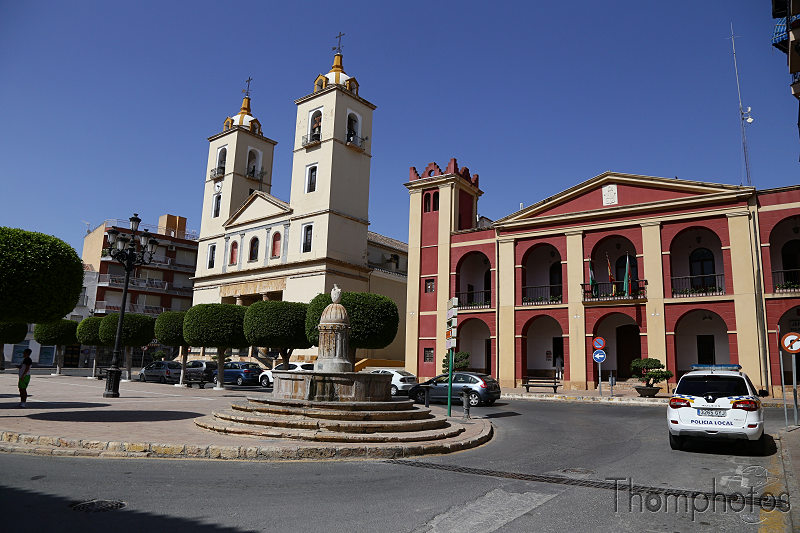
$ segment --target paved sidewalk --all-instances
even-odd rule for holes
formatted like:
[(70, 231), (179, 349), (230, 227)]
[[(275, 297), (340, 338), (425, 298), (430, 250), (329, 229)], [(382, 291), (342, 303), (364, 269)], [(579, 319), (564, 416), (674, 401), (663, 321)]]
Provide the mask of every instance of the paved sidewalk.
[(228, 409), (233, 402), (264, 393), (260, 387), (234, 387), (225, 391), (179, 387), (155, 383), (123, 382), (120, 386), (120, 398), (102, 398), (106, 382), (84, 377), (37, 375), (31, 379), (27, 407), (20, 409), (16, 375), (0, 373), (0, 451), (31, 453), (46, 455), (78, 455), (122, 457), (172, 457), (270, 460), (274, 459), (381, 458), (451, 452), (482, 444), (491, 438), (492, 430), (489, 420), (466, 421), (463, 434), (444, 442), (417, 442), (401, 445), (393, 443), (352, 444), (346, 443), (320, 443), (297, 440), (258, 438), (235, 436), (199, 429), (194, 419), (210, 415), (212, 411)]

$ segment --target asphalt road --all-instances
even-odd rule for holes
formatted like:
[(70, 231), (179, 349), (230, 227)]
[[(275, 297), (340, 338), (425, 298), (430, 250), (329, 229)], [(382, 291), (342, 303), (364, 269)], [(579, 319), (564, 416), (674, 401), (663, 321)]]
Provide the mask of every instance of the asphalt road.
[[(0, 455), (0, 511), (4, 530), (97, 531), (293, 531), (491, 532), (554, 531), (788, 531), (788, 512), (761, 510), (758, 505), (718, 500), (713, 512), (705, 497), (675, 496), (669, 489), (751, 495), (784, 491), (777, 483), (780, 469), (773, 442), (766, 456), (753, 456), (738, 445), (694, 444), (686, 451), (670, 451), (663, 407), (548, 403), (519, 400), (473, 410), (473, 415), (490, 417), (497, 431), (493, 440), (483, 447), (455, 454), (396, 462), (383, 461), (275, 463), (139, 459), (90, 459)], [(123, 500), (124, 509), (90, 513), (70, 508), (73, 503), (95, 500)], [(768, 431), (774, 433), (782, 422), (782, 411), (767, 409)], [(651, 495), (629, 497), (628, 481)]]

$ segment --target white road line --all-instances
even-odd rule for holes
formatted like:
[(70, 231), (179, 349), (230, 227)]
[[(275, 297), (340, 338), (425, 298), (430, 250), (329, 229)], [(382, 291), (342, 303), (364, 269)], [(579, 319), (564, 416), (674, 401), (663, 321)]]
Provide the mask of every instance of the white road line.
[(468, 503), (464, 506), (452, 508), (446, 512), (437, 516), (416, 531), (420, 532), (441, 533), (456, 531), (460, 533), (488, 533), (498, 530), (506, 524), (542, 505), (557, 495), (553, 494), (533, 492), (516, 493), (508, 492), (502, 489), (496, 489)]

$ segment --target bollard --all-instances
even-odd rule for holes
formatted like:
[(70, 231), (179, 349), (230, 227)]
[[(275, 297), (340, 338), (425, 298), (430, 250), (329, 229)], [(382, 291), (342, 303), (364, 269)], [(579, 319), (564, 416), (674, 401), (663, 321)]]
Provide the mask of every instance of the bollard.
[(424, 386), (424, 390), (425, 400), (424, 404), (426, 408), (429, 408), (430, 392), (429, 386)]
[(464, 387), (461, 392), (462, 402), (464, 412), (463, 417), (465, 419), (470, 419), (470, 411), (469, 396), (470, 390), (468, 387)]

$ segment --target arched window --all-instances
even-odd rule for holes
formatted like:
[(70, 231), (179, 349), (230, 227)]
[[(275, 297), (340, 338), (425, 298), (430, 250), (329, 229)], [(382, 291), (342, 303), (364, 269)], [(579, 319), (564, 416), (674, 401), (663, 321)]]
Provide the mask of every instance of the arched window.
[(281, 237), (280, 233), (276, 232), (272, 238), (272, 244), (271, 257), (275, 258), (280, 256), (281, 246)]
[(784, 283), (788, 283), (794, 285), (800, 284), (800, 239), (794, 239), (785, 243), (781, 250), (781, 254), (783, 274), (783, 279)]
[(257, 156), (257, 152), (255, 150), (251, 150), (248, 152), (247, 169), (247, 176), (256, 177)]
[(217, 164), (217, 170), (223, 172), (224, 172), (226, 164), (227, 148), (221, 148), (218, 153)]
[(699, 288), (708, 289), (716, 286), (715, 271), (715, 263), (713, 254), (708, 248), (697, 248), (690, 253), (689, 260), (689, 266), (692, 288), (699, 289)]
[(358, 117), (353, 113), (349, 113), (347, 121), (347, 130), (346, 141), (349, 142), (358, 144), (359, 131), (358, 126)]
[(322, 114), (320, 110), (318, 110), (313, 112), (311, 116), (310, 139), (312, 141), (320, 141), (321, 137)]
[(437, 191), (433, 193), (433, 205), (432, 210), (434, 211), (438, 211), (439, 209), (439, 192)]
[(550, 295), (551, 297), (555, 296), (560, 297), (562, 294), (562, 270), (560, 261), (553, 262), (549, 269), (549, 275)]
[(259, 240), (257, 237), (253, 237), (250, 242), (249, 255), (249, 261), (255, 261), (258, 259), (259, 247)]
[(238, 242), (234, 241), (231, 245), (230, 249), (230, 253), (229, 264), (231, 265), (235, 265), (238, 261)]
[(316, 188), (317, 168), (316, 164), (315, 166), (308, 167), (307, 174), (306, 189), (306, 193), (314, 192)]
[(430, 193), (426, 193), (424, 196), (424, 202), (423, 211), (426, 212), (430, 212), (431, 210), (431, 197)]

